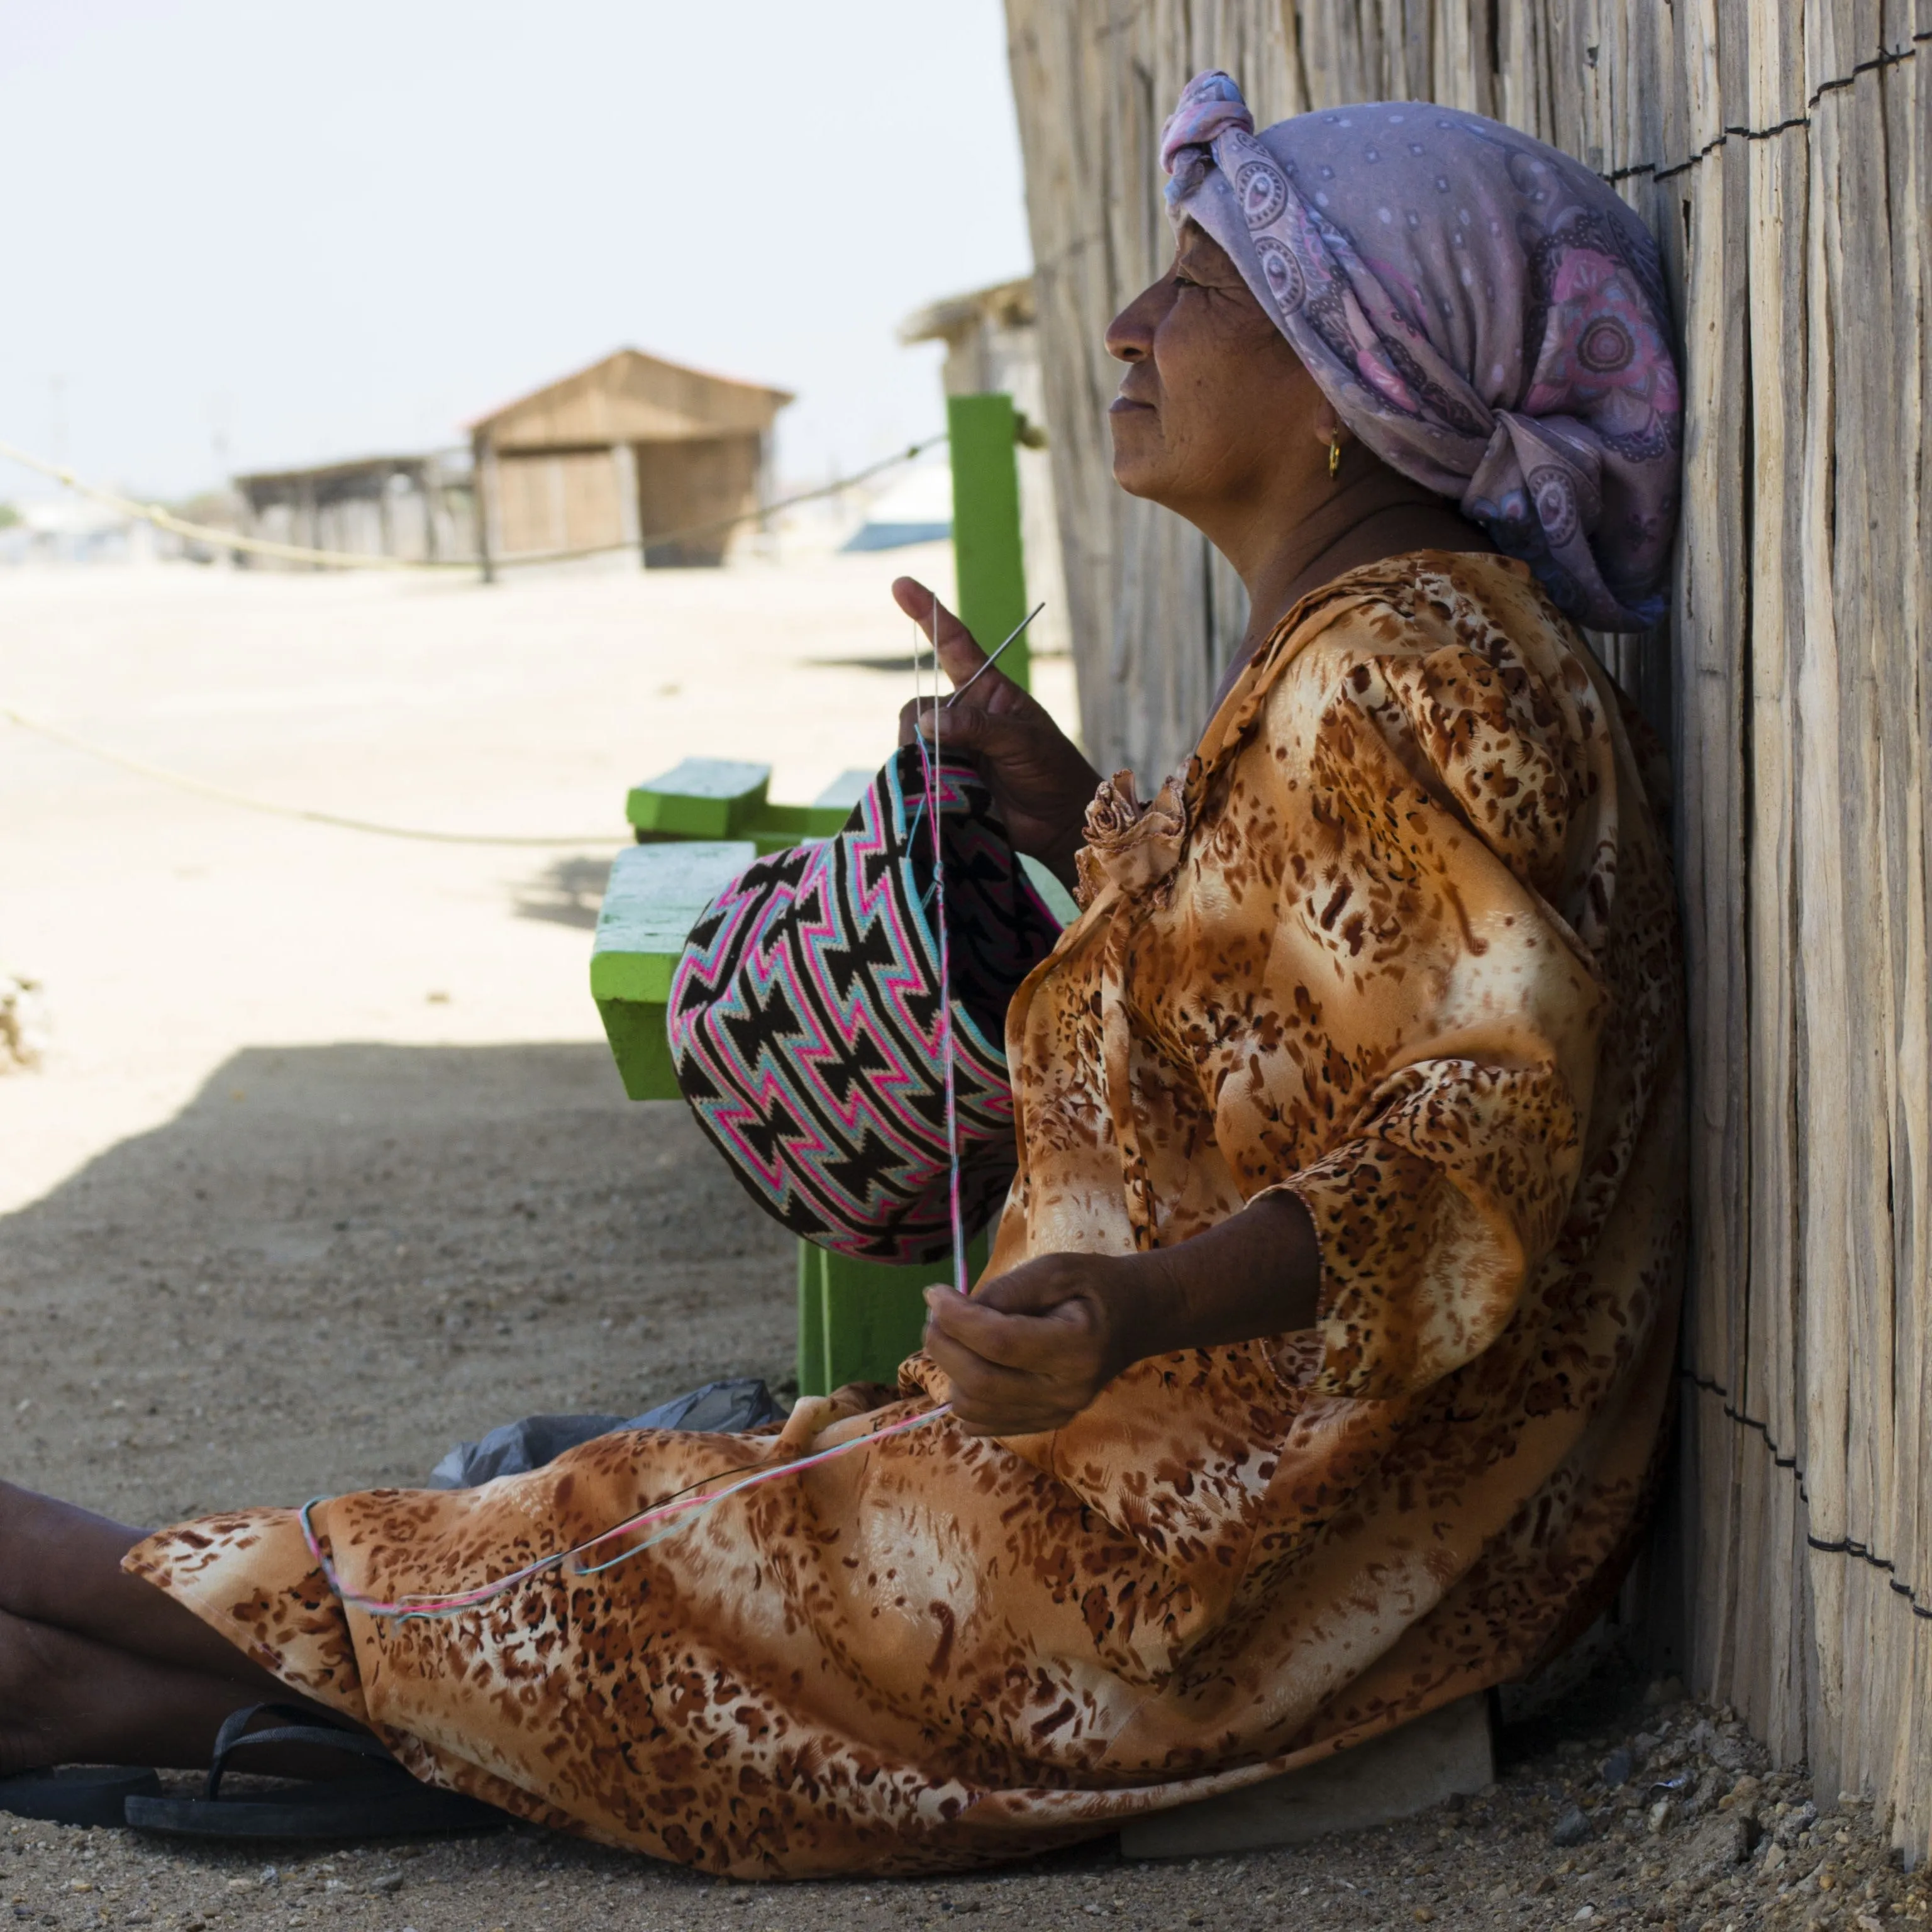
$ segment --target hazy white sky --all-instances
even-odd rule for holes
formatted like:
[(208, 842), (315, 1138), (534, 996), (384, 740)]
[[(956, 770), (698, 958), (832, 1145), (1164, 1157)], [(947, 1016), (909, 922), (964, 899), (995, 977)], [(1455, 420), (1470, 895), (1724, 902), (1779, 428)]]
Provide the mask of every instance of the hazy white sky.
[[(452, 440), (462, 420), (626, 344), (800, 392), (781, 420), (780, 470), (791, 479), (855, 464), (940, 422), (936, 350), (898, 348), (896, 324), (926, 301), (1026, 271), (1028, 254), (1000, 0), (0, 0), (0, 439), (67, 460), (80, 473), (152, 493), (184, 494), (230, 469), (278, 466)], [(48, 494), (28, 472), (0, 460), (0, 499)]]

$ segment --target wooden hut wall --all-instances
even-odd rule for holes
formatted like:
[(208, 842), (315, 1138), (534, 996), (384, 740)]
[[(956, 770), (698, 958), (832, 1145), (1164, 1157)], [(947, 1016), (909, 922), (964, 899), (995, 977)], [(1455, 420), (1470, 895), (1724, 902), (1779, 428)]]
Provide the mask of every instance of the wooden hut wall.
[(500, 554), (506, 556), (621, 544), (630, 533), (621, 496), (619, 468), (609, 448), (499, 453), (496, 460)]
[[(452, 477), (431, 458), (402, 466), (387, 462), (371, 464), (358, 473), (345, 473), (341, 466), (275, 476), (237, 478), (248, 534), (276, 542), (350, 554), (392, 556), (418, 562), (467, 559), (476, 554), (472, 490), (467, 476)], [(301, 571), (322, 567), (252, 556), (245, 560), (252, 569)]]
[[(646, 545), (646, 562), (655, 567), (721, 563), (736, 532), (698, 529), (712, 520), (740, 516), (758, 507), (767, 439), (756, 430), (716, 436), (638, 445), (636, 455), (639, 523)], [(652, 538), (694, 529), (697, 534), (679, 543), (652, 543)]]
[(1160, 268), (1168, 241), (1157, 193), (1156, 142), (1162, 118), (1192, 71), (1222, 66), (1240, 80), (1259, 121), (1354, 100), (1426, 98), (1496, 116), (1573, 152), (1615, 182), (1658, 235), (1680, 304), (1687, 399), (1685, 511), (1669, 632), (1606, 648), (1611, 667), (1670, 733), (1677, 778), (1673, 814), (1690, 961), (1694, 1079), (1692, 1256), (1684, 1352), (1687, 1610), (1696, 1684), (1738, 1708), (1786, 1762), (1808, 1757), (1826, 1801), (1848, 1786), (1894, 1808), (1900, 1838), (1924, 1853), (1932, 1827), (1932, 1049), (1928, 938), (1932, 468), (1923, 428), (1932, 291), (1932, 0), (1006, 0), (1012, 65), (1024, 154), (1058, 499), (1086, 736), (1096, 761), (1156, 776), (1184, 752), (1241, 618), (1239, 593), (1193, 532), (1111, 488), (1104, 413), (1118, 376), (1100, 345), (1108, 316)]

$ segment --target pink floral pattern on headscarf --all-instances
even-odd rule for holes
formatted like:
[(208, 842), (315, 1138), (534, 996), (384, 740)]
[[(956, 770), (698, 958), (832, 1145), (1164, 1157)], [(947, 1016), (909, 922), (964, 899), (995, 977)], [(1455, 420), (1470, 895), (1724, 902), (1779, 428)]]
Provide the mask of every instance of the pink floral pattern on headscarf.
[(1494, 121), (1422, 102), (1378, 103), (1300, 116), (1258, 133), (1236, 83), (1217, 70), (1190, 81), (1162, 136), (1168, 201), (1176, 226), (1191, 218), (1222, 245), (1354, 434), (1390, 466), (1454, 500), (1509, 554), (1528, 561), (1559, 604), (1582, 623), (1612, 632), (1641, 629), (1659, 621), (1678, 506), (1682, 401), (1657, 248), (1638, 218), (1603, 182), (1572, 158)]

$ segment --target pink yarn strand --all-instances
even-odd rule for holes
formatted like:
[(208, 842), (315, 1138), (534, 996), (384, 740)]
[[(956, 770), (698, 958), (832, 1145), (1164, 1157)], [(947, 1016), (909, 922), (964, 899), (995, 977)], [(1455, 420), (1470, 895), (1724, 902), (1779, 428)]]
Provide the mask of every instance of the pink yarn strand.
[(322, 1548), (310, 1514), (322, 1498), (304, 1504), (298, 1514), (305, 1544), (332, 1591), (345, 1604), (370, 1616), (401, 1619), (443, 1618), (482, 1606), (547, 1573), (555, 1571), (619, 1538), (670, 1522), (670, 1528), (602, 1564), (579, 1566), (571, 1575), (592, 1576), (615, 1567), (697, 1520), (698, 1514), (751, 1489), (819, 1466), (878, 1442), (934, 1423), (950, 1412), (950, 1404), (944, 1404), (806, 1456), (761, 1469), (722, 1490), (656, 1505), (568, 1550), (548, 1556), (487, 1585), (449, 1595), (414, 1595), (390, 1601), (354, 1592), (342, 1581), (332, 1559)]
[[(958, 1137), (956, 1046), (950, 987), (950, 938), (946, 912), (944, 858), (939, 802), (928, 780), (929, 813), (932, 820), (940, 986), (940, 1051), (944, 1082), (948, 1159), (950, 1219), (955, 1291), (964, 1297), (969, 1291)], [(941, 720), (944, 708), (938, 697), (940, 668), (937, 644), (938, 605), (934, 598), (932, 610), (932, 642), (934, 671), (932, 767), (941, 769)]]

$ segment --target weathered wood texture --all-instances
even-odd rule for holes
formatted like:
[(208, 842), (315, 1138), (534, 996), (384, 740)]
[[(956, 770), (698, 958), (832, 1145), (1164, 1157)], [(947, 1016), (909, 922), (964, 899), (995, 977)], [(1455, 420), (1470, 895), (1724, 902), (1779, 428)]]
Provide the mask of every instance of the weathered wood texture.
[(1430, 98), (1497, 116), (1575, 153), (1615, 182), (1658, 233), (1679, 304), (1687, 398), (1684, 521), (1668, 632), (1606, 646), (1607, 660), (1674, 746), (1676, 833), (1690, 959), (1694, 1088), (1692, 1270), (1684, 1352), (1688, 1614), (1697, 1682), (1738, 1706), (1786, 1761), (1808, 1757), (1826, 1796), (1850, 1786), (1894, 1808), (1899, 1837), (1923, 1854), (1932, 1832), (1932, 1006), (1928, 968), (1932, 777), (1932, 464), (1923, 430), (1932, 305), (1932, 0), (1006, 0), (1084, 728), (1096, 760), (1156, 777), (1184, 753), (1242, 620), (1240, 592), (1191, 530), (1112, 489), (1103, 415), (1117, 376), (1100, 344), (1108, 316), (1157, 271), (1167, 246), (1154, 151), (1162, 118), (1191, 73), (1216, 65), (1236, 74), (1261, 121), (1355, 99)]

